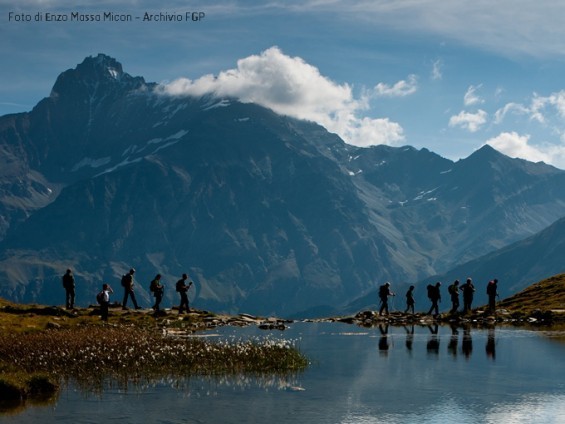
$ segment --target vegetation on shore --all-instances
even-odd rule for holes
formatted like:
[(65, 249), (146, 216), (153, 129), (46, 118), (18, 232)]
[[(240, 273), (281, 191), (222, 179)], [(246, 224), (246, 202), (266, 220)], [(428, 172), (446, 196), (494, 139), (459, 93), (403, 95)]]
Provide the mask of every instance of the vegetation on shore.
[(59, 386), (69, 380), (89, 391), (102, 389), (105, 382), (113, 381), (125, 387), (132, 382), (143, 385), (165, 378), (181, 380), (191, 376), (203, 376), (250, 375), (255, 376), (292, 375), (305, 369), (309, 362), (292, 341), (269, 337), (246, 340), (211, 339), (199, 337), (189, 337), (194, 328), (203, 328), (211, 315), (201, 311), (185, 316), (155, 316), (146, 312), (115, 311), (108, 324), (101, 321), (96, 308), (77, 309), (72, 313), (61, 308), (18, 305), (0, 300), (0, 400), (18, 402), (39, 397), (48, 398), (56, 394)]
[[(244, 325), (253, 323), (270, 328), (285, 328), (281, 321), (260, 320), (243, 314), (238, 317), (220, 316), (204, 311), (195, 311), (183, 317), (171, 312), (154, 315), (152, 310), (136, 311), (123, 311), (118, 307), (112, 308), (109, 323), (101, 322), (97, 307), (81, 308), (70, 311), (57, 307), (16, 304), (0, 299), (0, 400), (11, 400), (21, 405), (23, 401), (48, 401), (56, 396), (59, 386), (67, 381), (72, 381), (88, 390), (101, 389), (105, 381), (113, 381), (125, 386), (132, 381), (143, 384), (165, 378), (180, 379), (197, 375), (219, 376), (236, 375), (273, 376), (298, 373), (306, 368), (308, 361), (292, 342), (268, 337), (252, 340), (210, 340), (199, 337), (189, 337), (196, 331), (219, 325)], [(539, 282), (512, 296), (497, 303), (497, 314), (486, 314), (486, 307), (480, 307), (465, 315), (443, 314), (437, 321), (476, 320), (562, 324), (565, 320), (565, 274), (560, 274)], [(354, 317), (338, 318), (332, 320), (369, 325), (385, 320), (390, 323), (428, 319), (420, 314), (414, 315), (395, 313), (383, 318), (367, 311)]]
[(499, 302), (497, 306), (511, 312), (515, 316), (528, 316), (539, 317), (546, 320), (553, 321), (565, 321), (565, 274), (558, 274), (531, 285), (520, 292)]

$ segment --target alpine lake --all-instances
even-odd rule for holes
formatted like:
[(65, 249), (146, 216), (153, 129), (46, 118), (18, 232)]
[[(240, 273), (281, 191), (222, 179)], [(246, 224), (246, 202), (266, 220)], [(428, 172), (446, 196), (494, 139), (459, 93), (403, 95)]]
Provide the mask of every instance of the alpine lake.
[(71, 383), (62, 387), (56, 400), (44, 405), (32, 405), (14, 413), (0, 414), (0, 422), (21, 423), (205, 423), (209, 424), (250, 423), (324, 423), (356, 424), (447, 423), (471, 424), (478, 423), (565, 423), (565, 333), (563, 329), (498, 326), (424, 325), (362, 327), (338, 322), (294, 322), (283, 331), (266, 331), (253, 326), (241, 328), (221, 327), (196, 335), (214, 339), (262, 338), (291, 340), (298, 349), (308, 357), (310, 364), (304, 372), (294, 375), (270, 376), (191, 377), (181, 381), (166, 379), (144, 386), (133, 384), (123, 387), (110, 383), (99, 393), (86, 392)]

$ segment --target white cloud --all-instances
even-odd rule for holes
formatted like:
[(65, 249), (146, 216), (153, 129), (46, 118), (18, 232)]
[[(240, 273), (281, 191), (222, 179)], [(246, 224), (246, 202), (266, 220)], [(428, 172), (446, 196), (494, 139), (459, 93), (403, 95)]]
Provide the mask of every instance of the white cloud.
[(475, 113), (471, 113), (462, 111), (457, 115), (452, 116), (449, 121), (449, 127), (460, 127), (466, 129), (471, 132), (475, 132), (479, 130), (486, 122), (487, 114), (484, 110), (480, 110)]
[(483, 84), (479, 84), (481, 85), (475, 86), (471, 85), (468, 89), (464, 96), (464, 105), (466, 106), (470, 106), (478, 104), (484, 103), (483, 99), (477, 95), (477, 90), (481, 88)]
[(496, 111), (494, 122), (499, 124), (503, 121), (507, 114), (511, 113), (521, 115), (528, 115), (530, 119), (544, 125), (556, 118), (559, 120), (565, 119), (565, 90), (553, 93), (547, 96), (541, 96), (534, 92), (529, 106), (524, 106), (523, 104), (511, 102)]
[(354, 118), (336, 133), (343, 134), (342, 138), (345, 140), (351, 140), (350, 144), (362, 147), (366, 147), (379, 144), (394, 145), (404, 141), (403, 128), (397, 123), (391, 122), (388, 118), (375, 119), (365, 118), (360, 119)]
[(497, 136), (488, 140), (485, 144), (489, 145), (508, 156), (515, 158), (520, 158), (535, 162), (542, 161), (547, 163), (551, 163), (551, 156), (537, 148), (529, 145), (530, 135), (520, 135), (515, 132), (503, 132)]
[(417, 76), (412, 74), (408, 76), (407, 81), (403, 80), (399, 81), (392, 86), (390, 86), (384, 83), (380, 83), (376, 85), (374, 91), (376, 96), (389, 97), (402, 97), (413, 94), (417, 91)]
[(499, 109), (495, 112), (494, 121), (497, 124), (501, 124), (504, 119), (508, 113), (512, 113), (521, 115), (525, 115), (530, 114), (530, 109), (529, 109), (521, 104), (512, 102), (505, 105), (505, 106)]
[(552, 107), (552, 110), (556, 112), (559, 118), (564, 119), (565, 117), (565, 90), (558, 91), (560, 92), (553, 93), (548, 96), (540, 96), (534, 93), (530, 109), (531, 113), (531, 118), (536, 120), (541, 123), (546, 123), (546, 116), (544, 113), (548, 107)]
[[(290, 57), (284, 54), (276, 47), (271, 47), (258, 55), (254, 55), (238, 60), (237, 68), (220, 72), (217, 76), (207, 75), (193, 81), (184, 77), (159, 87), (159, 92), (170, 95), (182, 95), (199, 96), (210, 94), (219, 97), (233, 97), (247, 103), (255, 103), (269, 108), (278, 113), (315, 122), (338, 134), (348, 143), (361, 146), (380, 144), (396, 144), (404, 139), (402, 127), (386, 118), (375, 119), (360, 116), (368, 107), (366, 97), (355, 98), (349, 84), (337, 84), (321, 74), (318, 69), (298, 57)], [(397, 90), (409, 90), (410, 84), (399, 86)]]
[(443, 66), (443, 62), (441, 60), (437, 60), (433, 62), (431, 75), (431, 79), (434, 80), (440, 80), (443, 78), (443, 74), (442, 70)]

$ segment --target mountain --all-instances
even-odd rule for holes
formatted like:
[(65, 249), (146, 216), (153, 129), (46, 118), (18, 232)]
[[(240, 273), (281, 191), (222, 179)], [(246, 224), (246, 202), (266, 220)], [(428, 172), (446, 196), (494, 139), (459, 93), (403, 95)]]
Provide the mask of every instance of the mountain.
[(97, 288), (104, 280), (117, 287), (120, 275), (132, 266), (137, 269), (138, 294), (143, 304), (149, 305), (148, 283), (159, 272), (166, 284), (166, 303), (179, 302), (172, 286), (184, 271), (197, 283), (192, 296), (198, 307), (221, 311), (284, 315), (342, 310), (346, 304), (369, 294), (385, 280), (408, 284), (438, 274), (536, 233), (565, 215), (565, 172), (544, 164), (508, 158), (488, 146), (455, 163), (425, 149), (382, 147), (361, 148), (350, 146), (318, 125), (275, 114), (269, 109), (227, 98), (168, 96), (157, 85), (127, 74), (115, 59), (99, 54), (60, 74), (49, 97), (41, 100), (31, 112), (0, 117), (0, 147), (4, 166), (0, 167), (0, 296), (21, 302), (61, 303), (60, 277), (68, 266), (74, 269), (78, 285), (78, 304), (90, 303)]
[(563, 260), (563, 253), (565, 249), (565, 218), (561, 218), (551, 225), (537, 234), (493, 252), (458, 266), (446, 273), (429, 278), (420, 283), (420, 300), (425, 303), (424, 296), (425, 286), (430, 283), (438, 281), (451, 283), (456, 279), (462, 280), (472, 276), (477, 291), (475, 297), (477, 305), (487, 303), (486, 288), (487, 283), (494, 278), (498, 279), (498, 291), (501, 299), (509, 297), (538, 281), (565, 272), (565, 264)]

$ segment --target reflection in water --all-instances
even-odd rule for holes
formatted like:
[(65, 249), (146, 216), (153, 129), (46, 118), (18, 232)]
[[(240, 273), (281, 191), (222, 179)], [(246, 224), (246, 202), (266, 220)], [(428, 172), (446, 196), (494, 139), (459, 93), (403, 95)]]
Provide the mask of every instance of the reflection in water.
[(495, 360), (495, 330), (494, 326), (488, 329), (488, 332), (486, 346), (486, 351), (487, 357), (492, 358), (490, 359)]
[(404, 424), (408, 423), (431, 424), (473, 423), (526, 424), (537, 424), (562, 423), (565, 418), (565, 394), (556, 396), (528, 396), (522, 397), (515, 403), (507, 404), (494, 404), (492, 408), (479, 415), (473, 409), (463, 404), (459, 404), (449, 400), (445, 405), (432, 407), (425, 411), (417, 413), (397, 414), (389, 414), (384, 418), (361, 414), (348, 413), (338, 424)]
[(450, 325), (451, 331), (451, 336), (448, 345), (448, 352), (454, 357), (458, 356), (457, 355), (458, 342), (459, 336), (458, 338), (459, 333), (456, 325), (452, 324)]
[[(429, 331), (429, 336), (426, 345), (426, 350), (429, 356), (438, 356), (440, 352), (439, 324), (434, 324), (425, 326)], [(379, 353), (384, 356), (388, 355), (391, 348), (391, 338), (389, 334), (389, 324), (379, 324), (378, 329), (380, 334), (378, 344)], [(471, 357), (473, 349), (473, 342), (471, 334), (471, 326), (467, 323), (462, 326), (463, 334), (460, 348), (462, 353), (467, 360)], [(454, 323), (450, 323), (449, 328), (451, 333), (447, 347), (447, 351), (453, 358), (457, 358), (459, 346), (460, 327)], [(495, 328), (491, 326), (488, 330), (488, 335), (486, 341), (486, 356), (493, 360), (495, 359)], [(402, 326), (406, 334), (405, 345), (407, 351), (412, 354), (415, 331), (415, 325)]]
[[(119, 420), (123, 422), (146, 422), (232, 424), (245, 422), (283, 424), (307, 423), (312, 424), (396, 424), (497, 423), (536, 424), (565, 422), (565, 386), (561, 378), (565, 373), (565, 346), (542, 337), (537, 333), (503, 327), (495, 330), (464, 326), (407, 325), (398, 327), (384, 325), (371, 329), (336, 323), (296, 323), (283, 333), (269, 333), (269, 337), (297, 338), (299, 348), (311, 361), (310, 367), (302, 374), (292, 377), (273, 377), (237, 376), (221, 378), (191, 378), (179, 386), (170, 380), (148, 387), (144, 391), (111, 389), (95, 396), (86, 396), (74, 387), (62, 392), (55, 408), (30, 408), (9, 419), (11, 423), (34, 424), (53, 422), (60, 424), (77, 424)], [(251, 328), (237, 329), (218, 329), (221, 336), (255, 337), (262, 331)], [(481, 349), (473, 353), (473, 341), (486, 349), (486, 355)], [(447, 348), (440, 349), (440, 340), (443, 336)], [(497, 357), (493, 364), (495, 344)]]
[(463, 338), (461, 348), (462, 353), (464, 354), (465, 358), (469, 359), (472, 353), (473, 348), (473, 344), (471, 334), (471, 327), (468, 323), (463, 326)]
[[(439, 326), (436, 324), (432, 325), (427, 325), (430, 335), (426, 344), (426, 350), (429, 355), (435, 356), (439, 354), (440, 349)], [(451, 333), (447, 347), (447, 351), (452, 357), (456, 358), (458, 354), (460, 332), (458, 324), (452, 323), (449, 326)], [(463, 335), (461, 343), (461, 352), (467, 360), (473, 353), (473, 342), (471, 334), (471, 326), (465, 323), (462, 328), (463, 330)], [(380, 324), (378, 327), (380, 334), (378, 345), (379, 350), (381, 354), (387, 355), (391, 346), (391, 339), (389, 333), (389, 325)], [(494, 360), (496, 356), (495, 345), (495, 326), (488, 328), (485, 348), (487, 357)], [(405, 345), (407, 352), (412, 353), (415, 333), (415, 325), (402, 326), (406, 334)]]
[[(427, 325), (430, 335), (426, 344), (426, 350), (429, 355), (435, 356), (439, 354), (440, 346), (439, 327), (436, 323), (435, 325)], [(451, 333), (447, 347), (447, 351), (452, 357), (456, 358), (458, 353), (459, 339), (460, 332), (457, 324), (451, 323), (449, 326)], [(466, 359), (469, 359), (473, 350), (473, 342), (471, 334), (471, 327), (468, 323), (463, 326), (463, 336), (461, 344), (461, 351)], [(495, 327), (493, 326), (488, 328), (485, 348), (487, 357), (494, 360), (496, 356), (495, 343)], [(379, 330), (381, 335), (379, 339), (379, 350), (383, 353), (387, 353), (390, 348), (389, 325), (379, 325)], [(415, 331), (415, 325), (408, 326), (403, 326), (406, 333), (405, 347), (408, 352), (412, 354)]]
[(390, 348), (388, 334), (389, 328), (388, 324), (385, 325), (379, 325), (379, 330), (381, 334), (378, 345), (380, 353), (383, 355), (387, 355), (388, 354), (389, 346)]
[(438, 332), (439, 326), (436, 324), (432, 325), (427, 326), (431, 334), (426, 346), (428, 354), (431, 355), (438, 355), (439, 353), (440, 341), (439, 342)]
[(0, 398), (0, 416), (5, 415), (9, 415), (16, 414), (23, 411), (26, 408), (31, 406), (40, 407), (48, 407), (53, 405), (57, 403), (58, 397), (58, 393), (46, 396), (32, 396), (28, 399), (12, 400), (7, 401)]
[(415, 326), (411, 324), (410, 328), (404, 326), (404, 328), (406, 332), (406, 338), (405, 345), (407, 349), (412, 354), (412, 350), (414, 338), (414, 330)]

